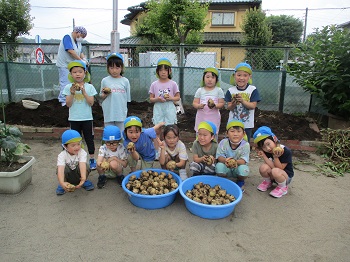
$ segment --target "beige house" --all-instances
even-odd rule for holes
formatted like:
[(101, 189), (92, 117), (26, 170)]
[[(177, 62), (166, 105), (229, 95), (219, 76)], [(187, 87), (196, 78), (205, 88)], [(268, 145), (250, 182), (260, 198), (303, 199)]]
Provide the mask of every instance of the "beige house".
[[(203, 30), (203, 45), (213, 44), (222, 46), (216, 49), (210, 48), (211, 52), (216, 52), (217, 56), (217, 65), (221, 68), (227, 68), (232, 65), (236, 64), (244, 59), (244, 49), (228, 48), (228, 46), (239, 46), (242, 35), (241, 25), (246, 11), (250, 8), (256, 7), (260, 8), (262, 1), (260, 0), (203, 0), (203, 2), (210, 2), (208, 13), (206, 18), (209, 22)], [(136, 23), (141, 21), (146, 14), (146, 2), (143, 2), (136, 6), (132, 6), (127, 9), (130, 13), (126, 14), (121, 22), (122, 24), (129, 25), (131, 34), (135, 32)], [(140, 42), (140, 38), (136, 37), (121, 38), (120, 45), (137, 44)], [(201, 51), (208, 51), (204, 47)], [(233, 51), (237, 55), (232, 55)]]

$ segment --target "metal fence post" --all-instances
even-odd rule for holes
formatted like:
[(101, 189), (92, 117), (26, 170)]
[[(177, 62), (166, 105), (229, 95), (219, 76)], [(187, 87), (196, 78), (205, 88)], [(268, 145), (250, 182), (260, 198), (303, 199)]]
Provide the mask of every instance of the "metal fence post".
[(8, 93), (8, 101), (9, 103), (12, 102), (12, 98), (10, 85), (10, 81), (8, 65), (9, 61), (8, 63), (7, 49), (7, 45), (4, 45), (3, 52), (4, 62), (5, 70), (5, 74), (6, 82)]
[(283, 113), (284, 102), (286, 86), (286, 79), (287, 73), (285, 67), (287, 66), (288, 62), (289, 49), (284, 49), (284, 58), (282, 72), (281, 86), (279, 102), (279, 112)]
[(179, 88), (181, 100), (184, 101), (184, 43), (181, 43), (180, 46), (180, 59), (179, 64), (180, 68), (179, 73)]

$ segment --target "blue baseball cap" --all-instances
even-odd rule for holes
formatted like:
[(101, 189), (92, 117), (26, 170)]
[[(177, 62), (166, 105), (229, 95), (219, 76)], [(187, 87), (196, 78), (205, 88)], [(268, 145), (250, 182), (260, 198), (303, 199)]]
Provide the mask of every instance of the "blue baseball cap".
[(106, 60), (108, 61), (110, 58), (115, 57), (122, 60), (123, 64), (124, 63), (124, 59), (122, 55), (119, 53), (112, 53), (108, 55), (107, 54)]
[(273, 133), (269, 127), (265, 126), (261, 126), (255, 131), (253, 135), (254, 143), (257, 144), (262, 140), (270, 136), (275, 137), (274, 133)]
[(142, 123), (140, 118), (136, 116), (130, 116), (126, 118), (124, 122), (124, 127), (126, 128), (132, 126), (138, 126), (142, 128)]

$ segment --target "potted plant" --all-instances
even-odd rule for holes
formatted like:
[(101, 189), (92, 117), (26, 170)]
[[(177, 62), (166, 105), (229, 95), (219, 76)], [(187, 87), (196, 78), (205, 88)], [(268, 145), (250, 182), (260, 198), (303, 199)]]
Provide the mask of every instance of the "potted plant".
[(295, 77), (295, 81), (305, 90), (311, 93), (327, 112), (332, 116), (342, 119), (348, 123), (350, 119), (350, 54), (349, 50), (350, 42), (350, 33), (348, 29), (343, 29), (332, 25), (321, 28), (321, 30), (317, 29), (315, 33), (309, 36), (305, 42), (296, 49), (296, 58), (295, 62), (288, 70), (291, 75)]
[(22, 133), (17, 127), (13, 126), (9, 126), (4, 123), (0, 122), (0, 193), (18, 193), (22, 191), (31, 181), (32, 177), (32, 166), (35, 161), (35, 158), (31, 156), (23, 156), (23, 154), (29, 152), (30, 148), (27, 144), (21, 142)]

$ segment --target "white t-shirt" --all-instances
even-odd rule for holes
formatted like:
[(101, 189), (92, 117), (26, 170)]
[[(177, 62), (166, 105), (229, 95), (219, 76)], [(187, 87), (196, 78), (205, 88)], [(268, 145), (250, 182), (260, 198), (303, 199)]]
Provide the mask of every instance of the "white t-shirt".
[(116, 121), (118, 122), (122, 122), (126, 119), (128, 110), (127, 106), (127, 102), (131, 102), (130, 88), (130, 84), (128, 79), (124, 77), (118, 78), (114, 78), (110, 76), (106, 76), (108, 77), (103, 78), (101, 82), (101, 87), (100, 94), (102, 94), (102, 90), (105, 86), (111, 88), (111, 93), (103, 100), (101, 105), (103, 110), (104, 122), (112, 122)]
[(82, 162), (86, 163), (87, 161), (87, 154), (85, 150), (81, 148), (77, 155), (71, 155), (67, 150), (63, 150), (58, 156), (57, 161), (57, 166), (63, 166), (67, 165), (69, 166), (71, 170), (75, 170), (79, 165), (80, 162)]
[(116, 151), (112, 151), (109, 149), (108, 149), (106, 145), (104, 145), (100, 146), (98, 154), (98, 156), (102, 156), (107, 159), (114, 156), (121, 160), (123, 160), (127, 159), (127, 152), (123, 144), (121, 143), (120, 143), (117, 148)]

